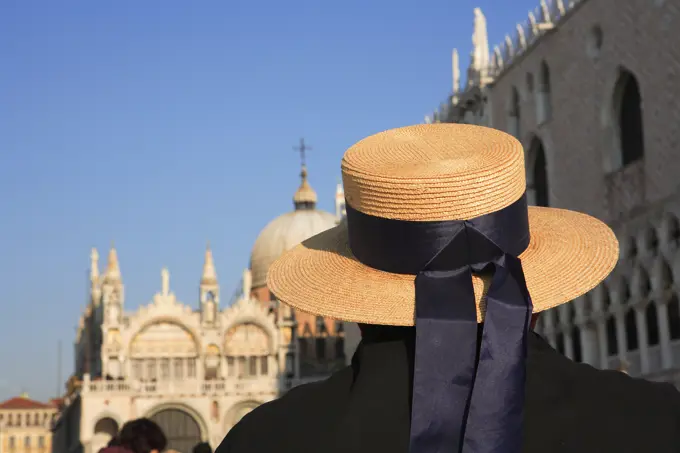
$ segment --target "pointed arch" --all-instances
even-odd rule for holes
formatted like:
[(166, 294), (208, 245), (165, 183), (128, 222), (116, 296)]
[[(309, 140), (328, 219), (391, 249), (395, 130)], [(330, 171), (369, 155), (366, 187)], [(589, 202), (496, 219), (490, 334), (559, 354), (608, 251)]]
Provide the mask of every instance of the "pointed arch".
[(550, 120), (552, 116), (551, 93), (551, 81), (550, 70), (546, 62), (547, 61), (542, 61), (540, 66), (539, 77), (538, 96), (536, 97), (537, 119), (539, 125), (544, 123)]
[(676, 244), (680, 238), (680, 223), (677, 217), (672, 213), (666, 213), (662, 218), (660, 225), (660, 234), (663, 245), (668, 246), (666, 245)]
[(616, 154), (615, 169), (624, 167), (640, 160), (644, 157), (644, 135), (641, 92), (638, 81), (634, 74), (626, 68), (620, 67), (612, 96), (612, 110), (611, 115), (615, 129), (615, 150)]

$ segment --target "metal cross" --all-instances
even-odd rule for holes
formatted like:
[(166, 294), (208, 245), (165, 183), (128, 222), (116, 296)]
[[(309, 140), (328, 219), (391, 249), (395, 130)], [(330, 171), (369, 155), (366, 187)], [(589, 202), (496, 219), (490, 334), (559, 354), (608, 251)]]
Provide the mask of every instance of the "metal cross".
[(304, 138), (302, 138), (301, 137), (299, 146), (294, 147), (293, 149), (298, 152), (300, 153), (301, 161), (303, 168), (306, 164), (306, 151), (312, 150), (312, 148), (306, 145), (304, 141)]

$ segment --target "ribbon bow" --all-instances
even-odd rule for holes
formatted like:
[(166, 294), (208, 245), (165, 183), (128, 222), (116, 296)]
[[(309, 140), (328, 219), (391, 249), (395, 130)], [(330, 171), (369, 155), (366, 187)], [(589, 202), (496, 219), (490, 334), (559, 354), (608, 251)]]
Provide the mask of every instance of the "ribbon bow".
[[(355, 210), (347, 202), (347, 216), (350, 248), (357, 259), (365, 265), (388, 272), (415, 275), (416, 341), (410, 445), (410, 453), (518, 453), (522, 450), (527, 343), (532, 306), (520, 261), (517, 257), (529, 244), (528, 210), (525, 195), (513, 204), (499, 211), (470, 220), (461, 221), (413, 222), (374, 217)], [(480, 340), (472, 273), (492, 275), (486, 295), (485, 317)]]

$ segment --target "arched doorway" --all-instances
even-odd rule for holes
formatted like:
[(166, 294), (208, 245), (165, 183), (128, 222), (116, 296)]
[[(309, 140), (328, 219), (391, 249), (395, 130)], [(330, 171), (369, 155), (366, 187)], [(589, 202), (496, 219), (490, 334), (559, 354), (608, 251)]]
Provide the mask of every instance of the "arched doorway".
[(225, 419), (227, 425), (226, 427), (228, 431), (240, 421), (244, 417), (249, 413), (256, 408), (262, 404), (260, 402), (251, 400), (235, 404), (227, 413)]
[(94, 431), (91, 443), (92, 451), (96, 452), (105, 447), (113, 437), (118, 434), (119, 426), (117, 422), (112, 418), (108, 417), (105, 417), (98, 420), (94, 427)]
[(197, 421), (191, 415), (180, 409), (170, 408), (159, 411), (149, 418), (159, 425), (166, 436), (168, 441), (167, 449), (175, 450), (181, 453), (190, 453), (195, 445), (202, 441), (201, 430)]

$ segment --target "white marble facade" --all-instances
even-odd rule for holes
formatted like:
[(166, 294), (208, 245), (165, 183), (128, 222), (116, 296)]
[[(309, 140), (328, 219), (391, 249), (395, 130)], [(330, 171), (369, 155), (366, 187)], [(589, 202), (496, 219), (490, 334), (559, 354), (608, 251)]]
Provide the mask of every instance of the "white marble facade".
[(161, 289), (148, 304), (131, 313), (124, 311), (124, 290), (116, 250), (112, 248), (109, 254), (107, 270), (99, 276), (96, 250), (92, 256), (91, 286), (92, 301), (81, 318), (76, 341), (76, 368), (62, 413), (55, 426), (53, 451), (60, 453), (75, 452), (96, 453), (126, 421), (139, 417), (151, 417), (163, 427), (170, 440), (170, 448), (186, 453), (199, 441), (209, 441), (215, 448), (229, 429), (246, 413), (262, 403), (276, 398), (281, 392), (300, 383), (296, 378), (294, 364), (290, 362), (289, 346), (282, 339), (286, 333), (268, 307), (250, 298), (249, 271), (245, 272), (243, 294), (237, 302), (224, 309), (220, 309), (220, 294), (211, 252), (206, 250), (204, 270), (200, 285), (198, 311), (179, 301), (171, 290), (169, 272), (164, 269), (161, 276)]

